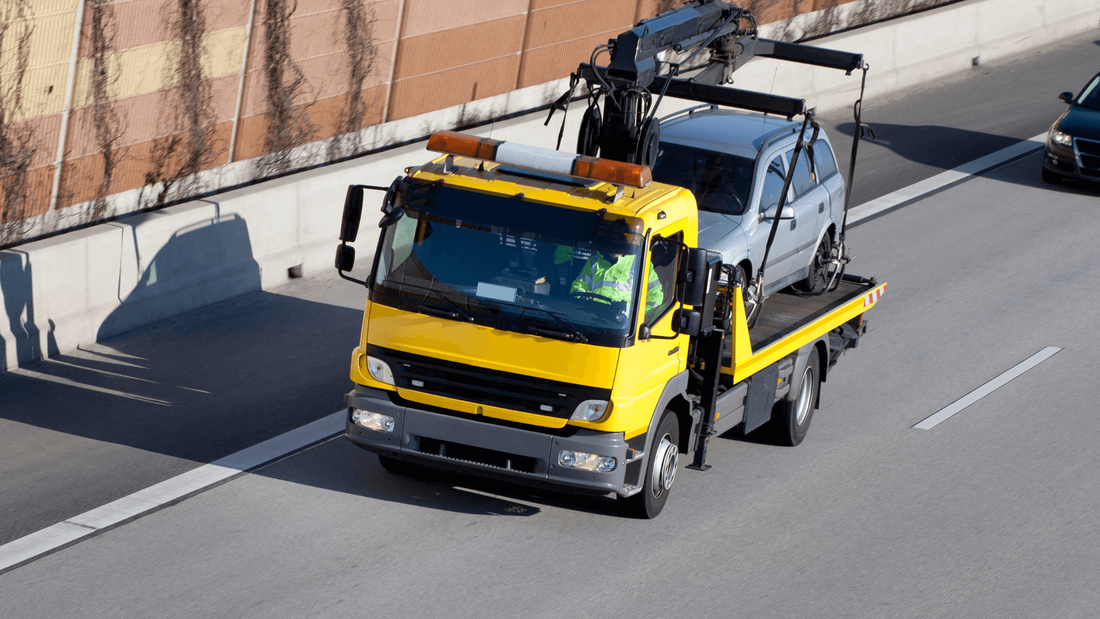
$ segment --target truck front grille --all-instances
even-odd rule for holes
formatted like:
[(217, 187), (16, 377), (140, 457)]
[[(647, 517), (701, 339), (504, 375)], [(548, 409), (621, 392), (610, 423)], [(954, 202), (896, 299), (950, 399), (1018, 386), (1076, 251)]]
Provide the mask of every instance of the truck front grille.
[(610, 400), (611, 390), (584, 386), (481, 368), (370, 345), (366, 348), (369, 355), (384, 361), (390, 366), (396, 385), (405, 389), (508, 409), (563, 419), (569, 418), (580, 403), (589, 400)]
[(470, 463), (516, 472), (535, 473), (539, 462), (535, 458), (513, 454), (452, 442), (446, 442), (421, 436), (418, 442), (420, 452), (454, 461)]

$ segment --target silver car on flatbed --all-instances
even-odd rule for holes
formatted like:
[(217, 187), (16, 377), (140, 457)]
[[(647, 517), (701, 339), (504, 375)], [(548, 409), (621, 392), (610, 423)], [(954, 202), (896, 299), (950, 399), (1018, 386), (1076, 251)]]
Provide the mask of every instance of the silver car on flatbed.
[[(689, 188), (699, 202), (699, 245), (721, 253), (724, 263), (737, 264), (748, 283), (757, 277), (771, 227), (802, 124), (771, 116), (723, 109), (713, 106), (698, 106), (661, 119), (659, 152), (653, 168), (654, 180)], [(819, 293), (827, 283), (828, 265), (838, 239), (845, 202), (845, 184), (827, 136), (822, 130), (812, 147), (802, 150), (765, 268), (763, 287), (746, 286), (750, 294), (769, 294), (789, 286), (803, 292)], [(746, 297), (746, 308), (751, 322), (760, 304)]]

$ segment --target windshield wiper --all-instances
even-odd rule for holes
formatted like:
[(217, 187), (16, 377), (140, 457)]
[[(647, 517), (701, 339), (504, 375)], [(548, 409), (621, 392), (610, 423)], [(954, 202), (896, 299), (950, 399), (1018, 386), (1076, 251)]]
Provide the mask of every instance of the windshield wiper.
[[(460, 317), (464, 318), (467, 322), (474, 322), (474, 317), (468, 312), (464, 310), (441, 292), (431, 287), (424, 286), (403, 282), (384, 282), (384, 284), (388, 284), (400, 286), (405, 286), (416, 289), (429, 291), (437, 296), (450, 306), (454, 311), (423, 303), (416, 304), (415, 307), (422, 312), (437, 317), (456, 319)], [(388, 296), (392, 296), (399, 299), (404, 298), (399, 295), (380, 291)]]
[(569, 341), (573, 341), (581, 343), (587, 343), (589, 338), (565, 321), (561, 319), (559, 314), (545, 309), (494, 300), (493, 302), (503, 306), (514, 308), (520, 310), (520, 317), (521, 319), (526, 311), (533, 311), (540, 312), (551, 318), (554, 322), (566, 331), (561, 331), (541, 328), (533, 326), (528, 327), (527, 332), (536, 335)]

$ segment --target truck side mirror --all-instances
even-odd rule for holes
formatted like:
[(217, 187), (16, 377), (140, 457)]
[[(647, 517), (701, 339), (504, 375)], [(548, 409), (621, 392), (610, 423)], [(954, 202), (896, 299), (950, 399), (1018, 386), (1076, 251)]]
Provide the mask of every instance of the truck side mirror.
[(341, 244), (337, 249), (335, 261), (335, 266), (338, 271), (351, 271), (354, 265), (355, 259), (355, 253), (354, 248), (345, 244)]
[(707, 250), (699, 248), (688, 249), (687, 259), (682, 262), (678, 277), (682, 294), (679, 301), (685, 305), (694, 306), (702, 305), (707, 289), (707, 263)]
[(347, 243), (354, 242), (356, 238), (360, 223), (362, 213), (363, 197), (363, 187), (359, 185), (349, 185), (347, 192), (343, 212), (341, 233), (339, 238), (342, 242)]
[(687, 335), (693, 337), (698, 335), (701, 329), (702, 319), (701, 313), (698, 310), (681, 308), (676, 313), (673, 318), (673, 325), (678, 334), (683, 335)]

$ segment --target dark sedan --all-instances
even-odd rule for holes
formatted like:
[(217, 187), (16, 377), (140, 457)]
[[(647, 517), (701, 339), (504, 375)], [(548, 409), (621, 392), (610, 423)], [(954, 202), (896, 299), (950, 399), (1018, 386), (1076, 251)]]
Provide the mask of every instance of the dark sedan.
[(1072, 92), (1062, 92), (1059, 98), (1069, 104), (1069, 108), (1053, 125), (1048, 133), (1042, 172), (1043, 181), (1056, 183), (1068, 177), (1100, 182), (1100, 74), (1098, 72), (1075, 98)]

